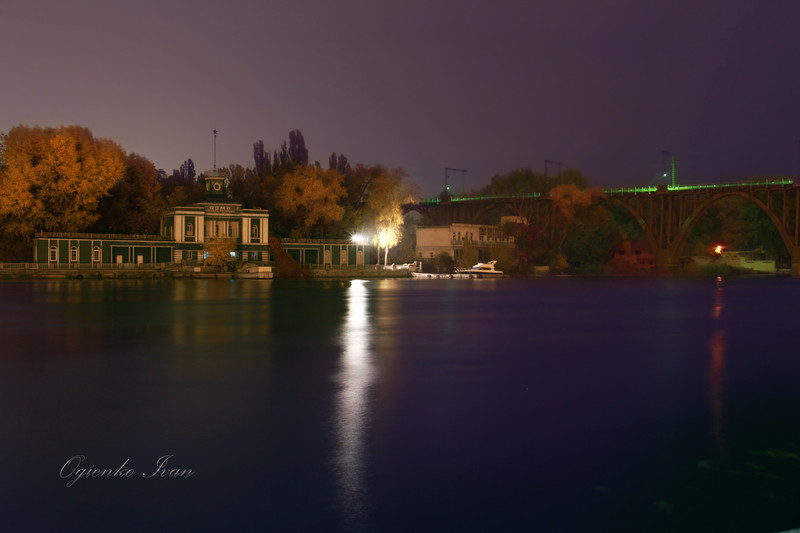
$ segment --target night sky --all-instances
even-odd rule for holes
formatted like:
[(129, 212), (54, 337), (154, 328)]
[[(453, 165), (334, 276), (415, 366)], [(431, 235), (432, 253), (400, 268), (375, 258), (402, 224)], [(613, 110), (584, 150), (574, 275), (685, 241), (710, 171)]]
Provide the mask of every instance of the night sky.
[(281, 1), (89, 0), (0, 0), (0, 132), (19, 124), (49, 126), (80, 124), (149, 159), (169, 172), (191, 157), (199, 171), (212, 168), (214, 128), (219, 130), (216, 163), (252, 166), (252, 144), (259, 139), (275, 150), (294, 128), (302, 131), (312, 159), (326, 164), (330, 152), (344, 153), (350, 161), (404, 168), (427, 196), (443, 188), (444, 167), (466, 168), (466, 189), (484, 185), (494, 176), (522, 166), (543, 172), (546, 159), (583, 171), (593, 185), (655, 184), (662, 169), (662, 150), (677, 154), (678, 182), (695, 183), (741, 179), (756, 175), (797, 175), (800, 162), (800, 3), (793, 0), (565, 1), (454, 1), (298, 0)]

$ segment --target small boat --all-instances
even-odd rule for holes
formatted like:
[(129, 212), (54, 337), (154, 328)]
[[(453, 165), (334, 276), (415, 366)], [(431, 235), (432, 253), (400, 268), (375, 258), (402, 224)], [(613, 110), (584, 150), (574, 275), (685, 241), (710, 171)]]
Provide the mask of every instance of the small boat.
[(479, 263), (468, 269), (457, 269), (455, 273), (434, 273), (412, 272), (412, 277), (416, 279), (470, 279), (493, 278), (500, 278), (504, 277), (504, 272), (495, 269), (496, 261), (490, 261), (486, 263)]
[(486, 263), (479, 262), (470, 269), (457, 269), (456, 273), (462, 276), (466, 275), (470, 277), (481, 278), (494, 278), (503, 277), (504, 275), (503, 271), (497, 270), (495, 269), (496, 261), (493, 260)]

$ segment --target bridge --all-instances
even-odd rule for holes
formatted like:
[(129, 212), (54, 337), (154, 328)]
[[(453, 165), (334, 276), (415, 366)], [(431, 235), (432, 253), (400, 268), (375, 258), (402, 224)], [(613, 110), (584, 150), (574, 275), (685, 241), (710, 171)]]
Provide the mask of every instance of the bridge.
[[(666, 185), (602, 189), (601, 201), (614, 203), (620, 206), (636, 220), (655, 255), (657, 267), (662, 271), (670, 271), (680, 266), (680, 257), (693, 228), (709, 207), (726, 197), (737, 196), (753, 202), (768, 216), (777, 230), (791, 258), (793, 275), (800, 276), (800, 183), (784, 178), (732, 183), (688, 185)], [(490, 211), (504, 207), (516, 214), (530, 216), (543, 225), (553, 213), (552, 202), (546, 194), (532, 193), (504, 196), (430, 198), (402, 206), (404, 213), (417, 211), (435, 225), (446, 225), (452, 222), (479, 223)]]

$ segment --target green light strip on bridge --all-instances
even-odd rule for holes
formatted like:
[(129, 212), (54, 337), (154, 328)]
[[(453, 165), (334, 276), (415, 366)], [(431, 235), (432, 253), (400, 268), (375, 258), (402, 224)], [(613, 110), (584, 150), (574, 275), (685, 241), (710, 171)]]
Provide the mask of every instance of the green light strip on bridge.
[[(758, 186), (775, 186), (792, 185), (795, 181), (789, 178), (779, 179), (736, 183), (714, 184), (682, 185), (666, 185), (666, 191), (685, 191), (714, 189), (737, 188), (744, 188)], [(637, 193), (652, 193), (658, 191), (658, 186), (647, 186), (645, 187), (621, 188), (603, 189), (603, 193), (610, 194)]]
[[(515, 198), (538, 198), (542, 195), (539, 193), (529, 193), (527, 194), (518, 194), (498, 196), (465, 197), (451, 197), (449, 201), (453, 202), (483, 200), (512, 199)], [(443, 201), (437, 197), (419, 200), (418, 204), (423, 205), (439, 204)]]
[[(678, 185), (666, 185), (666, 191), (685, 191), (715, 189), (736, 188), (742, 188), (758, 186), (773, 186), (794, 185), (794, 180), (790, 178), (747, 182), (718, 184)], [(520, 194), (497, 196), (465, 197), (451, 197), (450, 201), (453, 202), (483, 200), (496, 200), (520, 198), (537, 198), (541, 197), (541, 193), (530, 193), (528, 194)], [(612, 188), (602, 189), (603, 194), (654, 193), (658, 191), (658, 186), (645, 186), (643, 187)], [(417, 204), (424, 205), (439, 205), (442, 201), (439, 197), (421, 199)]]

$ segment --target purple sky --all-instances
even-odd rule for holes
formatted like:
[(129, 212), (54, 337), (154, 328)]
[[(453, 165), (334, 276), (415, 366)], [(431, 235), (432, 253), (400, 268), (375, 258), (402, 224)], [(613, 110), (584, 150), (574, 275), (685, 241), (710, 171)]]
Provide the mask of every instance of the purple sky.
[(326, 163), (330, 152), (344, 153), (351, 161), (403, 167), (428, 196), (443, 188), (444, 167), (467, 168), (466, 189), (484, 185), (493, 176), (522, 166), (544, 171), (544, 160), (555, 160), (583, 171), (593, 185), (652, 184), (660, 172), (663, 149), (677, 154), (678, 180), (687, 183), (720, 181), (758, 175), (797, 175), (800, 155), (800, 2), (793, 0), (562, 1), (377, 0), (197, 1), (173, 0), (0, 0), (0, 132), (19, 124), (49, 126), (80, 124), (146, 157), (169, 172), (191, 157), (199, 171), (212, 168), (214, 128), (218, 129), (217, 163), (252, 165), (252, 144), (259, 139), (274, 150), (293, 128), (303, 132), (311, 159)]

